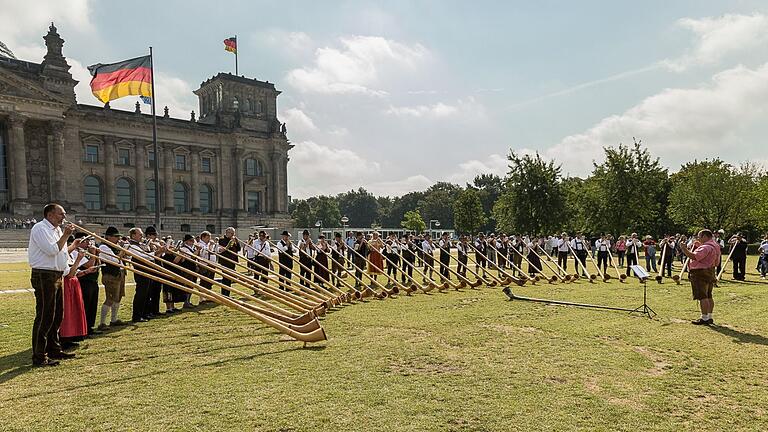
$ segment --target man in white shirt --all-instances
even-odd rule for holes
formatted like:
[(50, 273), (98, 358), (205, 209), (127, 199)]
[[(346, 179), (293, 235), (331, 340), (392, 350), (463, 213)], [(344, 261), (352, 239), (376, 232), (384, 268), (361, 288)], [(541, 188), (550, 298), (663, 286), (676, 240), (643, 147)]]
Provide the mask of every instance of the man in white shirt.
[(632, 275), (631, 265), (637, 265), (640, 248), (642, 247), (642, 243), (637, 237), (637, 233), (632, 233), (630, 238), (626, 240), (626, 261), (627, 259), (626, 273), (627, 277)]
[(565, 273), (567, 273), (567, 264), (569, 252), (570, 239), (567, 233), (563, 232), (558, 240), (557, 244), (557, 248), (558, 266), (562, 268)]
[(68, 225), (62, 230), (61, 226), (66, 215), (64, 208), (56, 204), (47, 204), (43, 210), (44, 219), (32, 227), (28, 248), (28, 256), (31, 273), (31, 281), (35, 296), (35, 317), (32, 336), (32, 358), (34, 366), (56, 366), (59, 359), (73, 358), (75, 354), (63, 353), (58, 334), (63, 316), (63, 273), (66, 268), (70, 252), (78, 247), (81, 239), (77, 239), (67, 248), (67, 240), (74, 231), (73, 225)]
[(574, 263), (577, 268), (576, 270), (578, 273), (578, 264), (581, 263), (582, 272), (582, 276), (587, 277), (586, 270), (587, 246), (583, 235), (579, 233), (571, 242), (571, 247), (574, 251), (576, 256), (578, 259), (578, 263)]
[(268, 273), (267, 268), (269, 267), (272, 251), (271, 253), (270, 243), (266, 237), (266, 232), (262, 230), (258, 232), (258, 237), (253, 242), (249, 249), (253, 252), (253, 260), (257, 264), (253, 266), (254, 270), (254, 277), (266, 283), (268, 279)]
[[(119, 249), (103, 243), (99, 247), (99, 257), (104, 265), (101, 270), (101, 281), (105, 288), (105, 299), (101, 309), (100, 322), (98, 329), (102, 331), (108, 328), (106, 323), (107, 315), (111, 313), (110, 326), (119, 326), (125, 324), (118, 318), (118, 314), (121, 300), (125, 295), (125, 271), (115, 264), (124, 264), (118, 257), (123, 254)], [(121, 237), (119, 231), (114, 227), (108, 227), (103, 237), (109, 242), (117, 245)]]
[[(211, 233), (208, 231), (204, 231), (200, 233), (199, 238), (195, 246), (197, 256), (204, 260), (211, 261), (215, 261), (215, 256), (211, 248), (215, 246), (211, 243)], [(214, 272), (207, 268), (211, 265), (203, 260), (198, 268), (198, 273), (201, 275), (200, 284), (203, 288), (212, 289), (212, 283), (205, 280), (203, 278), (213, 279), (215, 275)], [(202, 303), (206, 302), (207, 300), (201, 297), (199, 302)]]
[(609, 251), (611, 247), (611, 242), (607, 239), (605, 234), (601, 234), (601, 238), (595, 241), (595, 250), (597, 254), (597, 265), (598, 269), (602, 264), (603, 270), (602, 269), (604, 275), (607, 271), (608, 262), (609, 256)]

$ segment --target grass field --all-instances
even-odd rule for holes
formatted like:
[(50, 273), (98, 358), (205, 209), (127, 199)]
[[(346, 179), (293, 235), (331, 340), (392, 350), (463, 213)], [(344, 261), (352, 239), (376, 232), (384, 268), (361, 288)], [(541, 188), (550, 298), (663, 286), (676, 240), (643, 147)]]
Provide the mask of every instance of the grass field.
[[(697, 327), (688, 322), (699, 315), (687, 284), (649, 282), (649, 303), (659, 315), (652, 320), (623, 313), (506, 300), (498, 287), (360, 302), (335, 309), (321, 321), (330, 340), (303, 349), (301, 343), (281, 341), (281, 334), (223, 306), (202, 308), (136, 326), (127, 326), (81, 343), (76, 357), (55, 368), (31, 368), (30, 337), (35, 302), (31, 293), (0, 294), (0, 430), (211, 431), (227, 430), (290, 431), (332, 430), (409, 431), (549, 431), (553, 430), (756, 431), (768, 428), (768, 285), (752, 273), (747, 283), (722, 282), (715, 292), (715, 327)], [(516, 294), (626, 307), (640, 306), (643, 292), (637, 282), (622, 284), (615, 280), (611, 283), (536, 284), (514, 289)], [(27, 272), (0, 272), (1, 289), (29, 288)], [(120, 317), (130, 317), (131, 287)], [(0, 270), (22, 270), (9, 264)]]

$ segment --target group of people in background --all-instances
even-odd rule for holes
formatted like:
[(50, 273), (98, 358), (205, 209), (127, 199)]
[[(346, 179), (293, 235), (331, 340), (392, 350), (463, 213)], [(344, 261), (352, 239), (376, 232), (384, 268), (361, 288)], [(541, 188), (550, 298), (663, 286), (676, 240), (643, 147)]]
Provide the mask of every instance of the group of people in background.
[(31, 229), (33, 225), (37, 223), (37, 220), (34, 218), (13, 218), (5, 217), (0, 220), (0, 229)]

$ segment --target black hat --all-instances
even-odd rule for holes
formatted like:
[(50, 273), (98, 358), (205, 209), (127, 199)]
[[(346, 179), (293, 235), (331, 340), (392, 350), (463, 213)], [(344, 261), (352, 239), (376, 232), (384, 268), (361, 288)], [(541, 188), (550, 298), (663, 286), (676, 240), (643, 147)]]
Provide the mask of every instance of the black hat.
[(194, 240), (194, 236), (193, 236), (190, 234), (185, 234), (183, 240), (183, 241)]
[(283, 236), (289, 236), (290, 238), (291, 234), (286, 230), (285, 230), (280, 234)]
[(145, 235), (157, 235), (158, 233), (155, 227), (153, 226), (148, 226), (145, 231)]
[(118, 237), (122, 236), (121, 235), (118, 229), (115, 227), (110, 226), (110, 227), (107, 228), (105, 232), (105, 237), (113, 236)]
[(302, 235), (310, 235), (309, 231), (306, 228), (304, 231), (303, 229)]

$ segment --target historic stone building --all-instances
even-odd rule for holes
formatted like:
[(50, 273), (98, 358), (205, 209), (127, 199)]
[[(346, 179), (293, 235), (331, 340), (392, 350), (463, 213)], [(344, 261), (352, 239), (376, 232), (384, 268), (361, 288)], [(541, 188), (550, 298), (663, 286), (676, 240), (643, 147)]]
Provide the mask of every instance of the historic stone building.
[(73, 90), (76, 84), (62, 51), (63, 41), (52, 24), (44, 39), (48, 51), (41, 63), (30, 63), (0, 54), (0, 215), (38, 215), (44, 204), (51, 201), (63, 203), (74, 220), (115, 225), (119, 227), (146, 226), (153, 223), (155, 206), (154, 164), (159, 163), (160, 199), (163, 230), (175, 232), (207, 229), (217, 232), (230, 225), (243, 228), (259, 225), (281, 227), (289, 225), (287, 183), (288, 150), (292, 148), (277, 117), (277, 97), (280, 93), (272, 83), (221, 73), (203, 82), (195, 93), (199, 102), (199, 120), (192, 111), (189, 120), (170, 118), (167, 109), (158, 108), (157, 127), (159, 154), (154, 154), (152, 142), (152, 116), (141, 112), (138, 102), (135, 112), (78, 104)]

